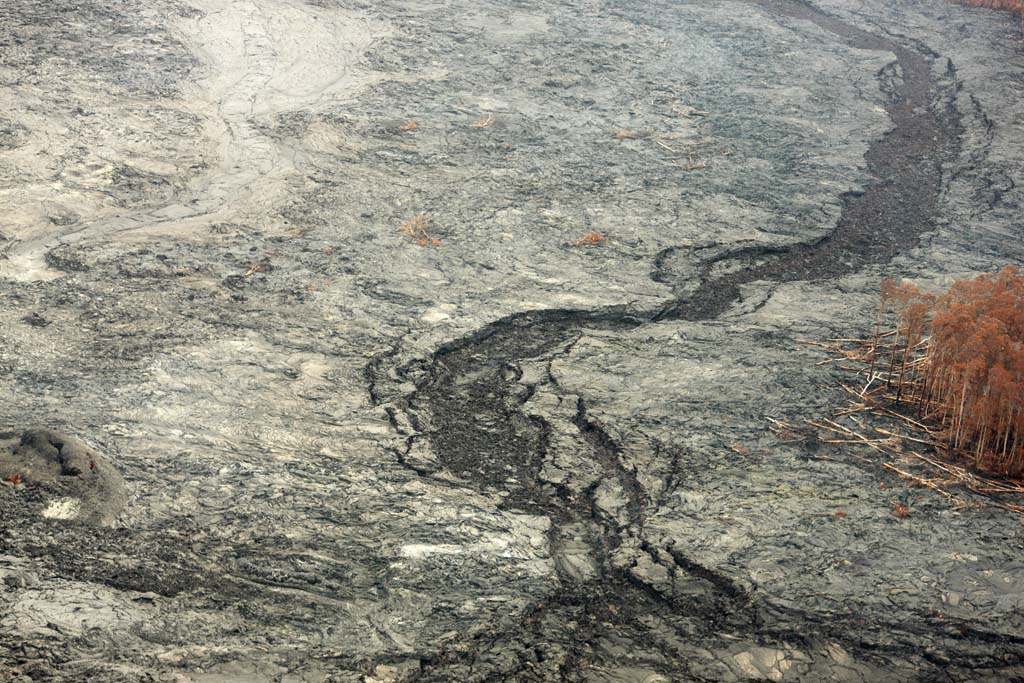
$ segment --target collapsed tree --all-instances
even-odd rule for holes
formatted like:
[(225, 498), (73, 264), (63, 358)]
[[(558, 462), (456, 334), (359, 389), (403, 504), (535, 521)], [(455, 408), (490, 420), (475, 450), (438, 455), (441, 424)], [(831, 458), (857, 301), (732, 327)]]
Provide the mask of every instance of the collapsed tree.
[(968, 458), (975, 467), (1015, 477), (1024, 476), (1024, 278), (1016, 268), (1008, 267), (998, 273), (955, 282), (947, 293), (938, 297), (921, 292), (911, 284), (886, 281), (882, 284), (881, 315), (891, 310), (897, 314), (897, 330), (884, 335), (877, 332), (872, 355), (871, 382), (883, 380), (887, 394), (898, 404), (915, 407), (920, 420), (941, 425), (940, 432), (949, 452)]

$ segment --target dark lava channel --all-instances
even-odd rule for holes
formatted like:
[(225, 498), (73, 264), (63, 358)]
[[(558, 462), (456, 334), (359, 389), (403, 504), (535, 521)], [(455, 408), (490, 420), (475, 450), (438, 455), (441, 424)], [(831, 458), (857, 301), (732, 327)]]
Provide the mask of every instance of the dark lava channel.
[[(835, 278), (856, 271), (868, 264), (885, 263), (916, 245), (923, 233), (930, 231), (942, 182), (942, 163), (959, 155), (960, 125), (951, 96), (944, 99), (935, 86), (929, 59), (939, 55), (922, 53), (851, 26), (834, 17), (800, 3), (788, 0), (753, 0), (766, 11), (779, 15), (807, 20), (839, 36), (848, 47), (894, 53), (898, 72), (888, 67), (878, 75), (889, 100), (885, 108), (895, 128), (870, 146), (865, 155), (867, 170), (878, 180), (862, 194), (844, 195), (842, 213), (835, 229), (819, 241), (771, 251), (756, 247), (729, 253), (703, 265), (706, 273), (697, 291), (668, 305), (654, 319), (704, 320), (719, 316), (739, 297), (739, 286), (759, 280), (782, 282)], [(730, 273), (712, 279), (706, 276), (715, 264), (725, 260), (734, 261)]]
[[(671, 548), (661, 550), (672, 557), (675, 573), (692, 581), (695, 589), (684, 597), (662, 594), (614, 565), (611, 554), (629, 538), (643, 551), (658, 554), (639, 539), (647, 499), (642, 485), (620, 462), (616, 445), (578, 397), (574, 422), (581, 440), (604, 469), (606, 480), (617, 482), (626, 500), (626, 512), (612, 519), (595, 504), (595, 484), (582, 497), (538, 477), (549, 445), (550, 426), (521, 408), (537, 388), (521, 384), (521, 361), (543, 362), (567, 351), (586, 330), (632, 329), (659, 320), (709, 320), (721, 315), (739, 298), (741, 285), (757, 281), (782, 282), (836, 278), (871, 264), (883, 264), (916, 245), (922, 234), (931, 229), (942, 182), (942, 163), (959, 155), (959, 124), (951, 96), (933, 77), (932, 62), (937, 56), (858, 29), (814, 8), (789, 0), (752, 0), (768, 14), (812, 21), (852, 48), (892, 52), (897, 60), (879, 73), (894, 129), (871, 145), (866, 155), (867, 170), (878, 180), (862, 193), (844, 196), (842, 216), (832, 232), (818, 241), (780, 249), (752, 248), (729, 253), (704, 263), (700, 286), (656, 311), (638, 312), (619, 307), (596, 310), (547, 310), (513, 315), (439, 349), (428, 366), (396, 368), (398, 375), (416, 382), (417, 389), (402, 406), (419, 434), (409, 438), (408, 449), (417, 438), (428, 438), (442, 466), (482, 489), (507, 492), (504, 507), (548, 516), (552, 520), (551, 551), (556, 560), (564, 542), (586, 542), (597, 565), (597, 577), (585, 581), (558, 568), (563, 588), (547, 604), (568, 610), (574, 619), (589, 615), (593, 624), (609, 623), (647, 646), (658, 640), (650, 624), (653, 617), (680, 636), (713, 638), (720, 630), (749, 634), (763, 641), (800, 643), (793, 625), (815, 623), (807, 632), (832, 637), (858, 652), (900, 649), (897, 644), (865, 643), (865, 625), (824, 622), (814, 614), (782, 614), (757, 605), (740, 587)], [(600, 633), (600, 625), (588, 636), (585, 627), (572, 635), (554, 632), (536, 612), (524, 617), (519, 632), (507, 636), (529, 648), (531, 642), (567, 641), (571, 652), (583, 653)], [(652, 277), (672, 285), (671, 274), (663, 266), (671, 249), (655, 261)], [(381, 378), (387, 358), (379, 358), (366, 372), (372, 383)], [(542, 382), (555, 392), (561, 392), (550, 375)]]

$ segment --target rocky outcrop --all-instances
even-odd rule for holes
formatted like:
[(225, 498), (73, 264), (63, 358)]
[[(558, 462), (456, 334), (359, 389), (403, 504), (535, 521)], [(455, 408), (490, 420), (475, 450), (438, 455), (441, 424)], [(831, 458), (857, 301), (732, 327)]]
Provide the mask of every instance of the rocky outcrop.
[(40, 508), (38, 512), (43, 518), (79, 521), (83, 523), (110, 526), (128, 501), (124, 480), (111, 463), (103, 456), (78, 439), (61, 433), (43, 429), (33, 429), (21, 433), (0, 433), (0, 479), (14, 489), (6, 494), (34, 508)]

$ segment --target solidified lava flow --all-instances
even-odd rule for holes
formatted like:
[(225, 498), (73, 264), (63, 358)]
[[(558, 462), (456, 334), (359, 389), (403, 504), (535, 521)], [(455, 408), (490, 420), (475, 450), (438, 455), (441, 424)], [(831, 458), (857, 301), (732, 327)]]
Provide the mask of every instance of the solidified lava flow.
[[(548, 539), (557, 558), (560, 546), (584, 540), (597, 564), (596, 574), (588, 579), (560, 570), (561, 586), (551, 603), (606, 626), (585, 629), (569, 638), (580, 653), (613, 630), (639, 640), (695, 636), (692, 623), (678, 623), (678, 614), (699, 615), (705, 637), (727, 623), (732, 630), (784, 645), (795, 640), (766, 616), (746, 590), (670, 548), (676, 571), (694, 586), (687, 595), (667, 595), (631, 578), (613, 559), (622, 543), (639, 543), (645, 552), (657, 553), (636, 537), (642, 527), (647, 494), (637, 478), (619, 462), (617, 444), (589, 414), (581, 397), (573, 423), (607, 480), (623, 492), (625, 513), (615, 518), (601, 512), (595, 500), (595, 484), (582, 497), (538, 478), (549, 444), (551, 425), (521, 409), (537, 386), (522, 387), (520, 365), (525, 361), (547, 361), (562, 354), (587, 330), (627, 330), (665, 320), (707, 320), (717, 318), (740, 298), (740, 286), (757, 281), (785, 282), (836, 278), (871, 264), (883, 264), (916, 245), (921, 235), (930, 230), (943, 180), (942, 163), (959, 153), (959, 121), (950, 95), (937, 83), (932, 70), (938, 56), (855, 27), (804, 3), (785, 0), (755, 0), (765, 14), (810, 21), (850, 47), (891, 53), (895, 59), (880, 75), (893, 129), (872, 144), (865, 157), (869, 172), (877, 179), (863, 194), (844, 196), (842, 214), (831, 233), (814, 242), (770, 250), (755, 248), (726, 253), (704, 262), (700, 285), (656, 311), (602, 310), (544, 310), (510, 316), (440, 349), (407, 402), (407, 413), (423, 431), (409, 440), (428, 438), (439, 460), (450, 472), (484, 489), (506, 491), (505, 507), (546, 515), (553, 523)], [(859, 650), (856, 626), (838, 623), (814, 625), (852, 650)], [(521, 638), (525, 643), (553, 638), (538, 611), (529, 614)], [(665, 283), (670, 278), (656, 261), (652, 277)], [(712, 275), (713, 268), (726, 262), (734, 266), (724, 274)], [(678, 674), (685, 666), (667, 665), (666, 672)], [(811, 620), (815, 617), (797, 612), (791, 618)], [(550, 374), (542, 383), (555, 384)]]
[(907, 463), (810, 426), (825, 415), (863, 435), (890, 425), (885, 417), (835, 409), (850, 374), (818, 341), (863, 336), (875, 327), (880, 279), (905, 276), (923, 291), (1024, 260), (1024, 53), (1011, 17), (945, 0), (565, 0), (416, 2), (408, 0), (22, 0), (1, 5), (0, 130), (0, 680), (123, 683), (162, 680), (278, 683), (282, 681), (622, 683), (710, 682), (983, 683), (1024, 680), (1024, 526), (1001, 494), (906, 485), (928, 469), (926, 448), (899, 432)]

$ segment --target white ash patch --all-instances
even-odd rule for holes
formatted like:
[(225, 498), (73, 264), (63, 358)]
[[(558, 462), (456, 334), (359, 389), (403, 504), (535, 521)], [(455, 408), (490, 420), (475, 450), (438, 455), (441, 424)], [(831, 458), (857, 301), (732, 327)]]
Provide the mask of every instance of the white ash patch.
[(76, 498), (62, 498), (52, 501), (42, 512), (42, 517), (50, 519), (60, 519), (67, 520), (76, 519), (81, 509), (81, 501)]

